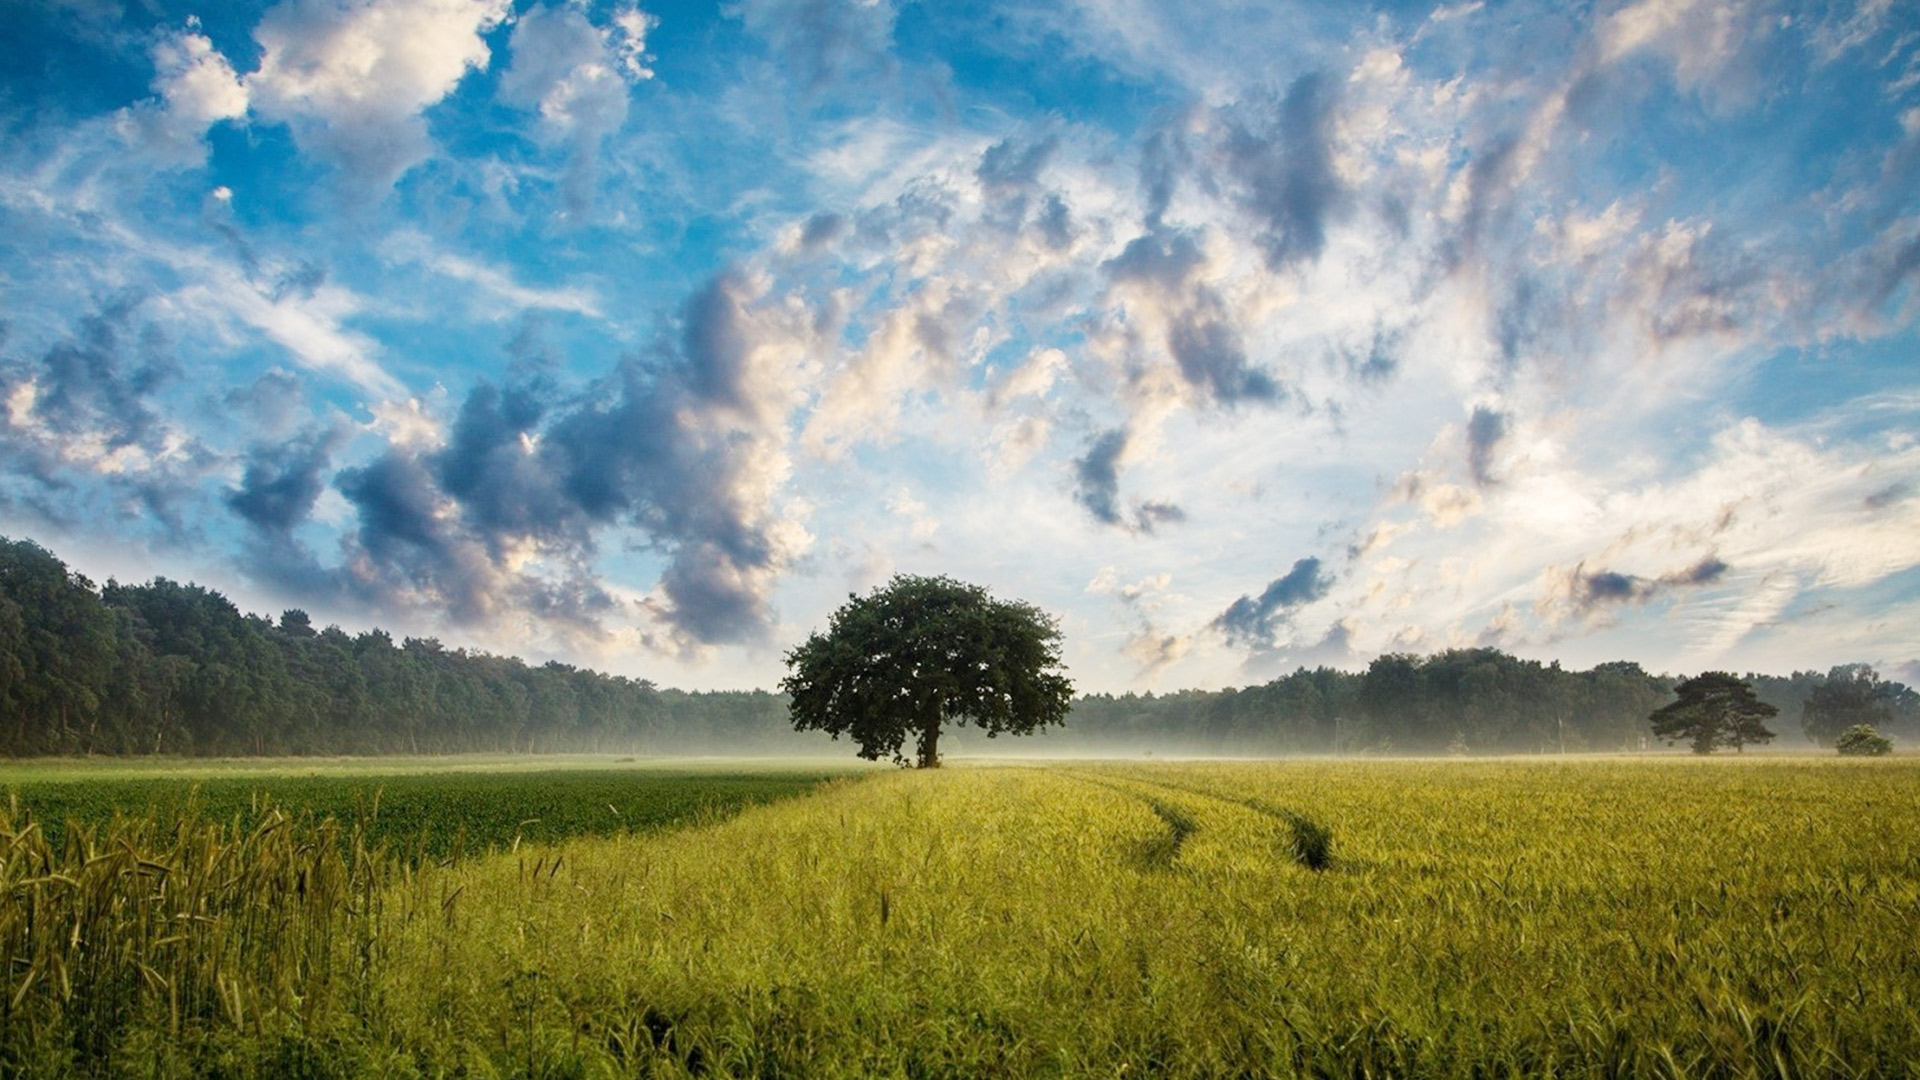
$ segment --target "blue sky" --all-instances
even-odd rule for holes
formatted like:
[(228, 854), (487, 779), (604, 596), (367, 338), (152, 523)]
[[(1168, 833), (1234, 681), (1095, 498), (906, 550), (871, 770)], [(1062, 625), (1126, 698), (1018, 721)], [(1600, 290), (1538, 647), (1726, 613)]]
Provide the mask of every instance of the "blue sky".
[(1055, 612), (1080, 686), (1112, 691), (1248, 684), (1306, 664), (1362, 665), (1379, 653), (1483, 645), (1578, 666), (1625, 657), (1660, 671), (1789, 670), (1865, 660), (1912, 681), (1920, 657), (1920, 11), (1894, 2), (1823, 6), (1672, 0), (1566, 5), (1015, 3), (775, 0), (706, 4), (365, 0), (199, 3), (42, 0), (12, 8), (0, 90), (0, 533), (37, 538), (93, 577), (197, 579), (256, 612), (282, 611), (700, 687), (770, 686), (789, 649), (847, 597), (901, 572), (950, 574)]

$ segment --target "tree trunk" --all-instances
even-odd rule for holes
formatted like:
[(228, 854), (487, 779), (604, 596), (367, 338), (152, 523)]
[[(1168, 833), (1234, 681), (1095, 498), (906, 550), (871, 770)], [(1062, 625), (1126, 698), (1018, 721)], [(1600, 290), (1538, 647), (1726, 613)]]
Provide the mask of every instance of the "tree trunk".
[(938, 768), (940, 763), (937, 751), (937, 745), (940, 732), (940, 719), (937, 713), (924, 722), (919, 741), (919, 768)]

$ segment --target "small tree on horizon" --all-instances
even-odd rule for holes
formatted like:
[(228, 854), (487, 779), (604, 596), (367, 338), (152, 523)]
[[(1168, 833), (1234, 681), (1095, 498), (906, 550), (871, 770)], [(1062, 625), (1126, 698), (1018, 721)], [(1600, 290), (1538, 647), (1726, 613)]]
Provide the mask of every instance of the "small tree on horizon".
[(1844, 756), (1883, 756), (1891, 754), (1893, 748), (1891, 740), (1881, 735), (1870, 725), (1860, 724), (1852, 727), (1841, 734), (1834, 743), (1838, 753)]
[(1689, 742), (1694, 753), (1705, 755), (1722, 746), (1731, 746), (1741, 753), (1748, 743), (1764, 743), (1776, 737), (1763, 723), (1778, 713), (1778, 708), (1759, 700), (1748, 683), (1727, 672), (1705, 672), (1674, 687), (1678, 699), (1655, 711), (1649, 716), (1653, 733), (1670, 743)]
[(899, 575), (865, 597), (855, 595), (831, 617), (827, 632), (815, 634), (786, 655), (790, 671), (780, 685), (791, 698), (790, 713), (796, 729), (848, 735), (859, 744), (859, 756), (873, 761), (887, 756), (904, 765), (910, 761), (902, 749), (912, 737), (915, 763), (924, 768), (939, 766), (938, 740), (944, 724), (975, 725), (991, 737), (1002, 733), (1025, 734), (1063, 721), (1071, 705), (1073, 685), (1058, 668), (1060, 631), (1054, 620), (1030, 604), (992, 599), (985, 589), (948, 578)]

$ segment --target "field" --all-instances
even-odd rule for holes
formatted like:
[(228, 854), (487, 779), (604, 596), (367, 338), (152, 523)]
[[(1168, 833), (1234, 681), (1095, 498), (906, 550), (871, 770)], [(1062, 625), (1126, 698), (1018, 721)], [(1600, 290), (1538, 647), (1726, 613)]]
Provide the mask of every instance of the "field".
[(247, 827), (269, 809), (356, 824), (366, 843), (438, 858), (582, 835), (617, 835), (682, 823), (805, 792), (825, 780), (852, 771), (843, 761), (771, 765), (580, 757), (558, 761), (518, 759), (342, 759), (294, 764), (269, 759), (176, 767), (159, 774), (151, 764), (116, 762), (0, 767), (0, 802), (10, 797), (29, 810), (57, 847), (69, 822), (100, 827), (117, 813), (169, 822), (182, 818)]
[[(415, 863), (375, 857), (353, 827), (277, 818), (194, 831), (163, 820), (76, 831), (61, 851), (16, 821), (0, 828), (6, 859), (0, 941), (11, 959), (0, 1007), (0, 1074), (523, 1076), (1919, 1076), (1920, 761), (1763, 760), (1551, 760), (999, 765), (863, 774), (794, 797), (653, 832), (571, 838)], [(536, 792), (551, 778), (520, 773)]]

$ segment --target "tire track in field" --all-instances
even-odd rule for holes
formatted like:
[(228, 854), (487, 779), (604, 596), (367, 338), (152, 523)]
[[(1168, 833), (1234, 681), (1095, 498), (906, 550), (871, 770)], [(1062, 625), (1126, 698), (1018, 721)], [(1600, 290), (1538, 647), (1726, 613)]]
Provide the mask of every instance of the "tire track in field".
[(1118, 784), (1083, 774), (1063, 770), (1054, 774), (1105, 789), (1146, 805), (1167, 827), (1163, 835), (1142, 845), (1137, 854), (1144, 869), (1167, 871), (1176, 869), (1175, 864), (1188, 838), (1198, 831), (1198, 824), (1182, 810), (1142, 792), (1130, 790)]
[[(1334, 861), (1331, 829), (1303, 814), (1253, 797), (1224, 794), (1188, 784), (1129, 776), (1128, 781), (1244, 807), (1287, 824), (1290, 834), (1288, 850), (1294, 861), (1307, 869), (1321, 871), (1332, 868)], [(1116, 785), (1075, 773), (1069, 773), (1077, 778), (1116, 790), (1123, 790)], [(1160, 812), (1160, 803), (1145, 794), (1133, 793)]]

